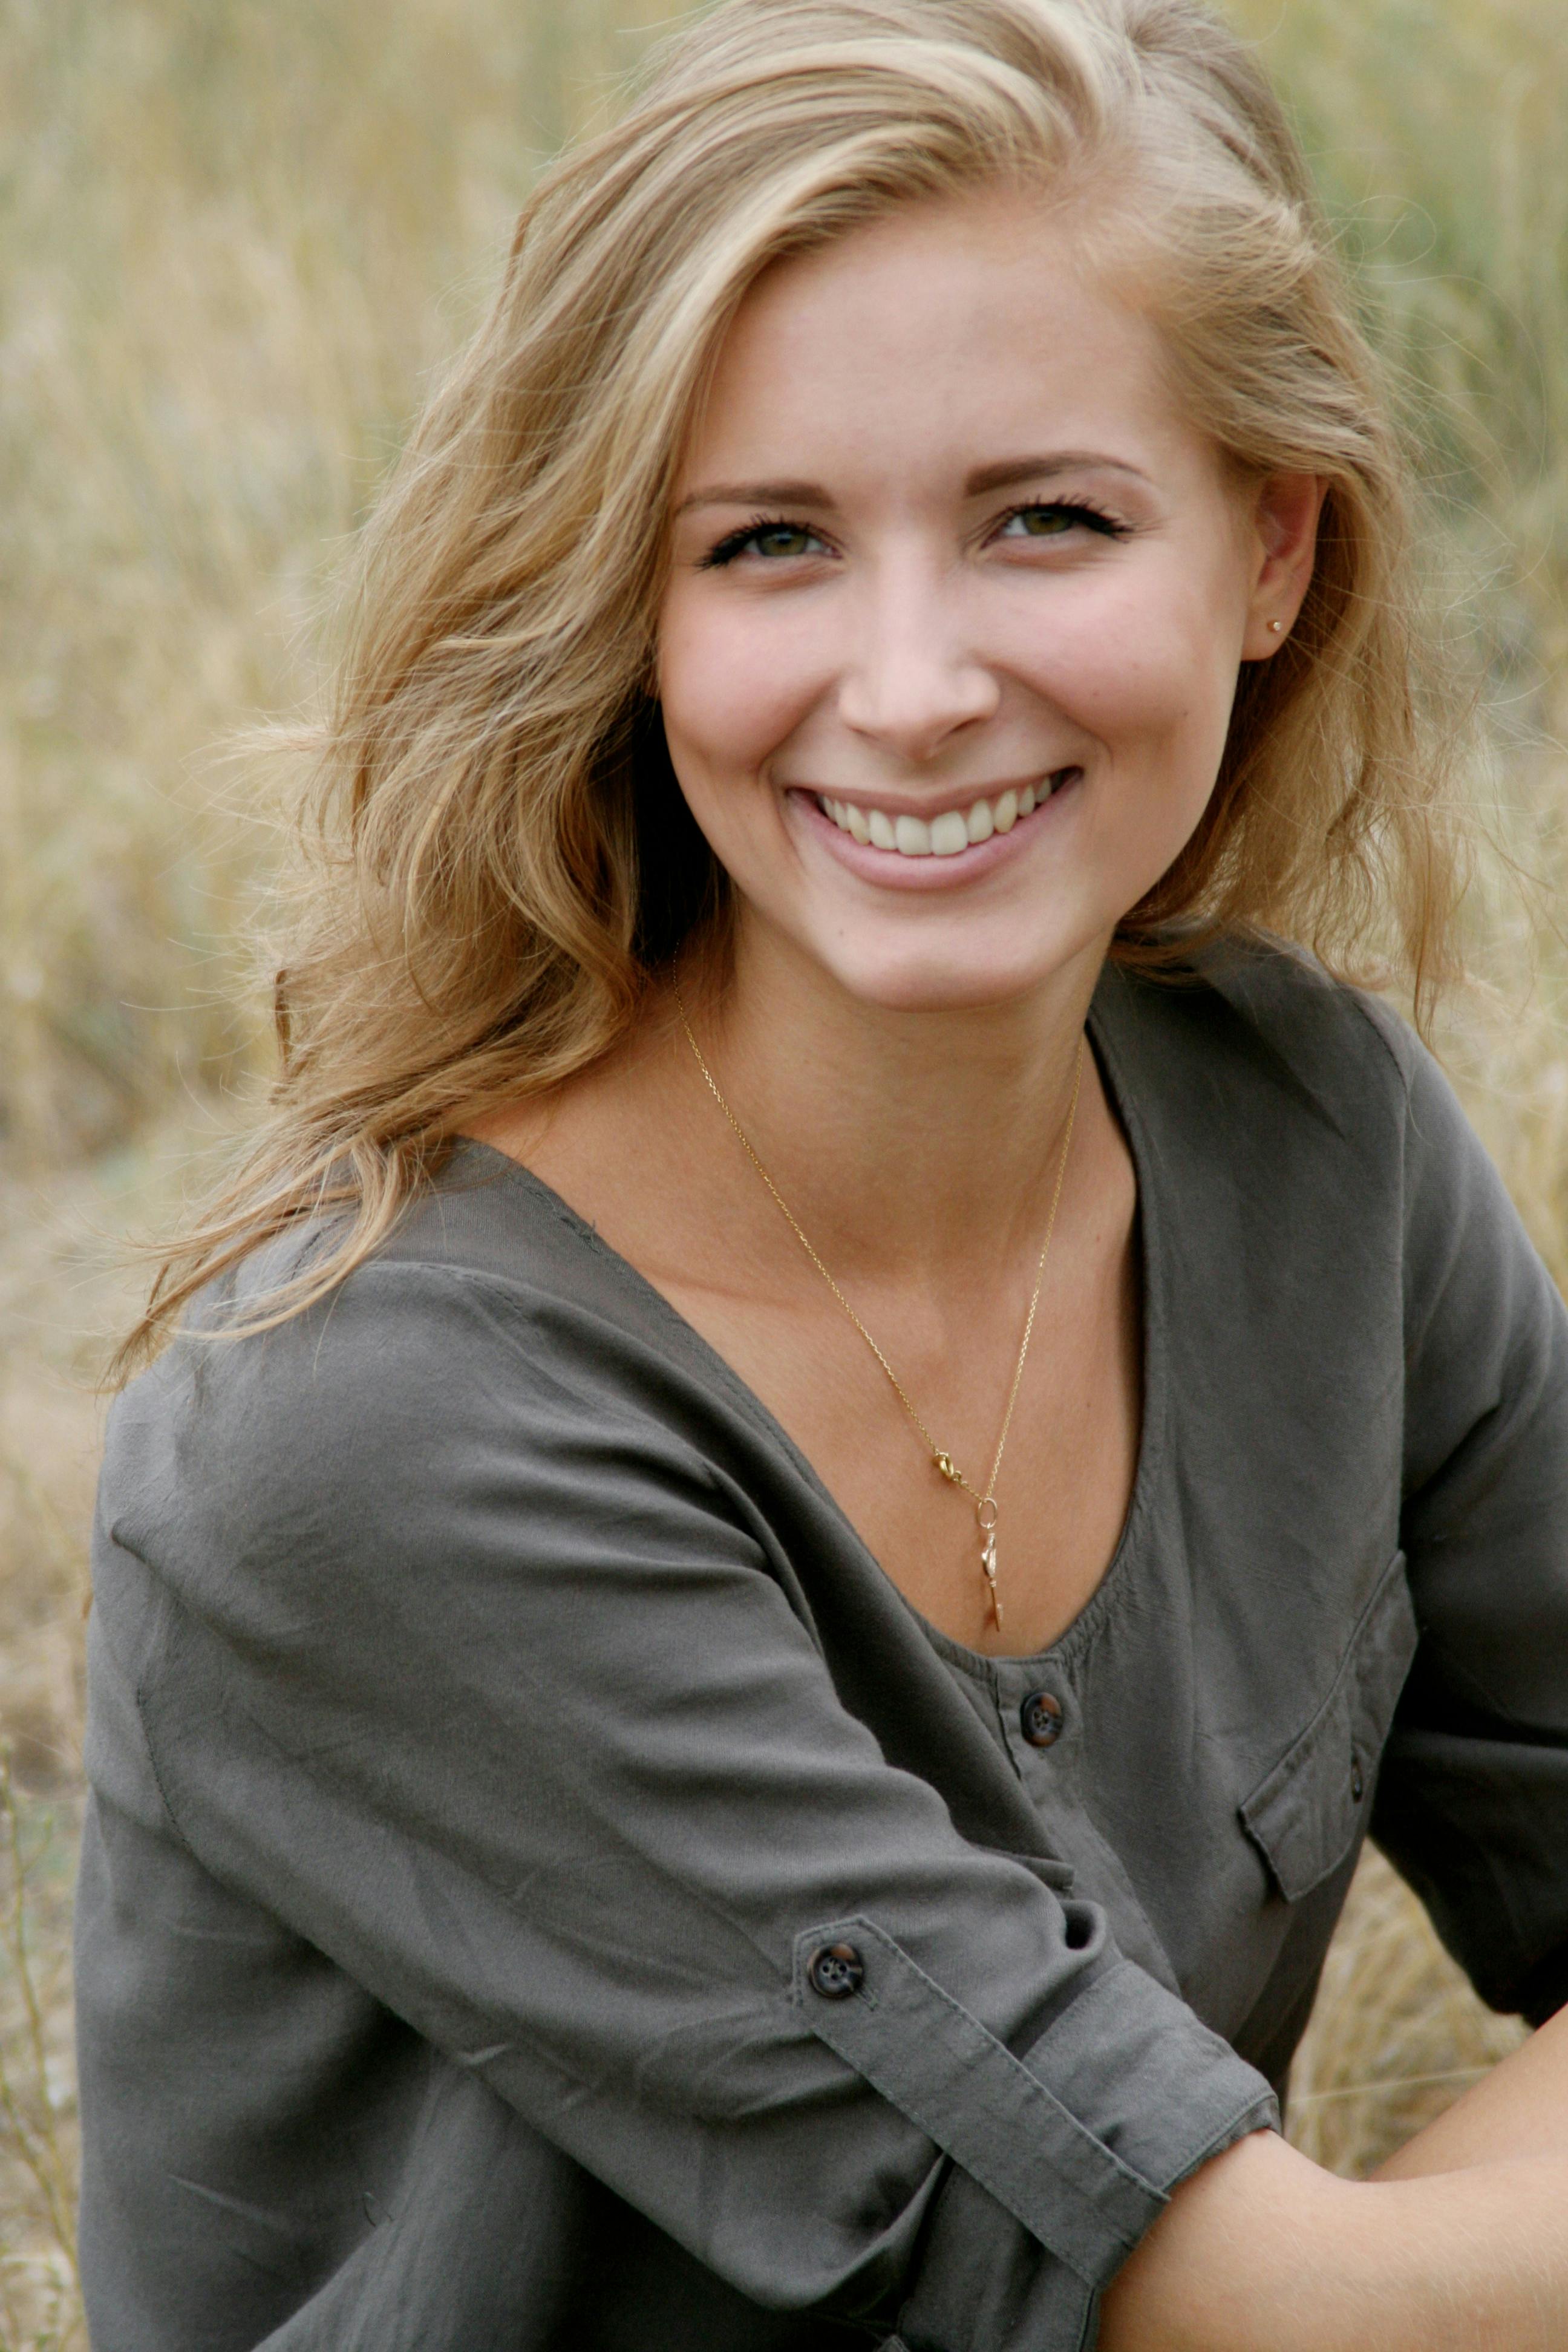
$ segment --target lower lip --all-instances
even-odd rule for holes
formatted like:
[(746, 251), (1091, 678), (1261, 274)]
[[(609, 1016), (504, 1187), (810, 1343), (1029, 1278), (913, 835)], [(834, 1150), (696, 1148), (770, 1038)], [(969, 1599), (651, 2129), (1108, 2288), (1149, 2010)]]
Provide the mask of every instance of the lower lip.
[(848, 870), (881, 887), (917, 891), (939, 890), (981, 880), (1020, 854), (1053, 827), (1049, 820), (1075, 797), (1084, 772), (1076, 768), (1067, 771), (1062, 782), (1027, 815), (1018, 817), (1007, 834), (994, 833), (986, 840), (948, 856), (913, 856), (861, 844), (833, 823), (810, 793), (792, 787), (786, 793), (814, 834)]

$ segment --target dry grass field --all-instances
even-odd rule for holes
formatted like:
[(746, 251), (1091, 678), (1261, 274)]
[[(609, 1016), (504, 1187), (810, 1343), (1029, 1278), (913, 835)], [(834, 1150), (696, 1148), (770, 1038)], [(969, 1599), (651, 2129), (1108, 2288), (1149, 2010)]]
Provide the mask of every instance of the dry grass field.
[[(119, 1245), (168, 1216), (231, 1130), (267, 1066), (252, 940), (274, 852), (272, 782), (214, 757), (237, 725), (310, 698), (314, 622), (340, 553), (437, 365), (482, 298), (514, 207), (541, 156), (598, 108), (655, 17), (648, 0), (5, 0), (0, 21), (0, 2352), (83, 2345), (70, 2241), (73, 2121), (66, 1943), (79, 1764), (84, 1544), (101, 1408), (91, 1384), (135, 1291)], [(1290, 95), (1427, 455), (1431, 573), (1485, 709), (1469, 784), (1495, 840), (1473, 894), (1474, 986), (1447, 1014), (1443, 1048), (1550, 1264), (1568, 1276), (1568, 946), (1557, 928), (1568, 865), (1568, 26), (1558, 0), (1234, 0)], [(1292, 2132), (1314, 2156), (1345, 2172), (1364, 2168), (1512, 2044), (1519, 2029), (1479, 2010), (1396, 1879), (1373, 1857), (1360, 1877), (1296, 2073)]]

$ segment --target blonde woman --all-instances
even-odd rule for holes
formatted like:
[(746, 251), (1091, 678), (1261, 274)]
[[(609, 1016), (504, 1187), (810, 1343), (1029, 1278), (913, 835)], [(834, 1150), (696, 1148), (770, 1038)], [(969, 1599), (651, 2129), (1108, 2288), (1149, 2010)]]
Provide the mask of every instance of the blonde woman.
[(1431, 1057), (1393, 1012), (1334, 975), (1400, 960), (1419, 1006), (1444, 975), (1458, 873), (1411, 629), (1399, 461), (1297, 151), (1250, 56), (1191, 0), (731, 0), (676, 42), (624, 121), (548, 173), (524, 215), (495, 312), (423, 426), (370, 534), (356, 627), (321, 755), (323, 844), (279, 992), (282, 1073), (248, 1164), (165, 1269), (108, 1444), (92, 1628), (92, 1784), (79, 1912), (85, 2265), (97, 2352), (763, 2352), (864, 2344), (898, 2352), (1418, 2352), (1568, 2338), (1568, 2042), (1552, 2023), (1369, 2185), (1331, 2179), (1278, 2137), (1278, 2098), (1363, 1837), (1374, 1830), (1489, 2001), (1546, 2021), (1568, 1987), (1568, 1363), (1563, 1310)]

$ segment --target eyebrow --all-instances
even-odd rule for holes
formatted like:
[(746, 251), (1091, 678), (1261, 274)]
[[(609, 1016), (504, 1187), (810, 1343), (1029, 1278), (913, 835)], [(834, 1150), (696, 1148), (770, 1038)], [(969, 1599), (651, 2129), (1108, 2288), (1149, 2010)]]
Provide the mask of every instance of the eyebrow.
[[(970, 499), (1071, 471), (1089, 469), (1113, 471), (1143, 482), (1149, 479), (1138, 467), (1103, 453), (1086, 450), (1067, 450), (1004, 460), (973, 470), (964, 480), (964, 496)], [(677, 515), (710, 506), (792, 507), (833, 511), (836, 503), (824, 486), (799, 478), (710, 484), (690, 493), (676, 507)]]
[(823, 486), (798, 479), (709, 485), (689, 495), (676, 507), (677, 515), (697, 508), (718, 505), (814, 507), (831, 509), (835, 502)]
[(1099, 451), (1066, 450), (1006, 460), (973, 470), (965, 480), (965, 496), (971, 498), (1068, 471), (1097, 470), (1116, 472), (1143, 482), (1149, 478), (1139, 467)]

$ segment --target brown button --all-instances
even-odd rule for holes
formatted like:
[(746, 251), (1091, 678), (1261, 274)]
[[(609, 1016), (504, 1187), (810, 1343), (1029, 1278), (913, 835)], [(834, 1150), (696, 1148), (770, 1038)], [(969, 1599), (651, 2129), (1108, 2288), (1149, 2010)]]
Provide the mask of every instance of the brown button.
[(1020, 1718), (1023, 1736), (1029, 1744), (1037, 1748), (1050, 1747), (1059, 1737), (1063, 1727), (1063, 1709), (1060, 1702), (1049, 1692), (1040, 1689), (1028, 1693), (1021, 1703)]
[(813, 1954), (807, 1965), (807, 1978), (814, 1990), (822, 1998), (834, 2000), (850, 1998), (858, 1990), (864, 1979), (864, 1964), (859, 1951), (851, 1944), (840, 1943), (820, 1948)]

